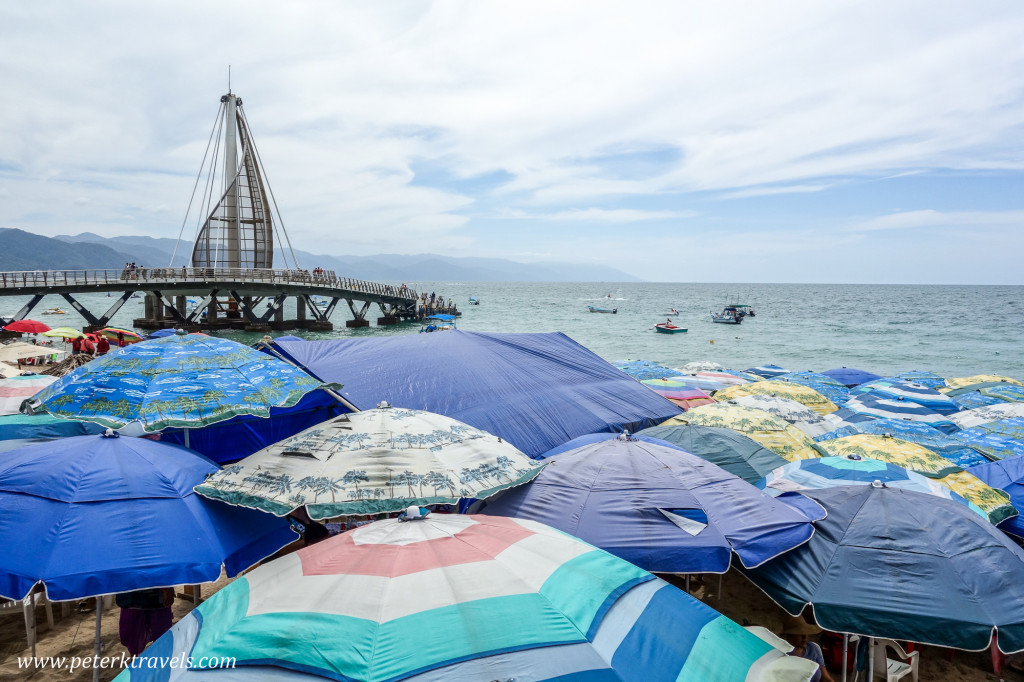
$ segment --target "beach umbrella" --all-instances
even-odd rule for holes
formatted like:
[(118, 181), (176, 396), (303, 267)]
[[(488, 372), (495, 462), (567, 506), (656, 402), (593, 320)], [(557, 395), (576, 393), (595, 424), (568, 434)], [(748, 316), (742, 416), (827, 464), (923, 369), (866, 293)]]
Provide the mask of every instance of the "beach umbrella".
[(790, 372), (791, 371), (776, 365), (770, 364), (768, 365), (760, 366), (747, 369), (746, 373), (753, 374), (763, 378), (770, 379)]
[(1006, 418), (987, 422), (970, 428), (973, 431), (982, 432), (1018, 440), (1024, 441), (1024, 418)]
[(728, 403), (746, 406), (765, 411), (790, 423), (812, 438), (828, 432), (833, 428), (832, 424), (814, 411), (798, 402), (777, 396), (754, 394), (731, 399)]
[(38, 344), (19, 342), (15, 342), (5, 345), (0, 345), (0, 361), (16, 363), (21, 360), (29, 358), (41, 357), (66, 353), (62, 350), (55, 350), (49, 347), (37, 345)]
[(16, 367), (0, 362), (0, 378), (4, 379), (18, 376), (24, 374), (24, 371)]
[(42, 333), (41, 335), (43, 336), (68, 339), (81, 338), (85, 336), (81, 331), (68, 327), (58, 327)]
[[(1024, 455), (1024, 440), (994, 433), (981, 427), (974, 427), (954, 433), (950, 437), (954, 440), (979, 452), (989, 460), (997, 460)], [(978, 464), (983, 462), (974, 462)]]
[(515, 488), (473, 506), (472, 512), (538, 521), (559, 529), (649, 571), (661, 573), (725, 573), (730, 568), (733, 551), (744, 566), (756, 566), (806, 541), (814, 532), (807, 515), (762, 493), (748, 483), (705, 460), (671, 446), (629, 436), (610, 437), (545, 458), (546, 466), (530, 485)]
[(926, 424), (945, 433), (951, 433), (959, 429), (954, 422), (954, 414), (947, 417), (917, 403), (898, 398), (894, 399), (883, 397), (873, 391), (871, 392), (858, 394), (846, 402), (842, 408), (826, 417), (839, 427), (875, 419), (901, 419)]
[[(988, 396), (975, 391), (969, 391), (951, 397), (961, 408), (961, 410), (971, 410), (975, 408), (999, 404), (1006, 402), (998, 398)], [(946, 395), (951, 395), (951, 392)]]
[(951, 421), (958, 427), (962, 429), (972, 428), (989, 422), (1011, 418), (1024, 418), (1024, 403), (1001, 403), (1001, 404), (982, 407), (960, 412), (950, 417)]
[(826, 375), (807, 371), (809, 372), (791, 372), (775, 378), (775, 380), (800, 384), (816, 391), (837, 405), (841, 404), (849, 398), (850, 393), (846, 386)]
[(1009, 517), (1017, 514), (1017, 510), (1009, 503), (1008, 495), (985, 484), (950, 461), (919, 445), (888, 436), (868, 435), (856, 435), (821, 442), (817, 445), (833, 456), (872, 459), (894, 464), (939, 481), (986, 512), (991, 522), (996, 524)]
[(979, 393), (985, 396), (992, 397), (1007, 402), (1024, 402), (1024, 386), (1004, 383), (1000, 385), (987, 387), (979, 389)]
[(107, 337), (109, 339), (116, 339), (120, 333), (127, 341), (132, 342), (140, 341), (144, 338), (134, 331), (129, 329), (113, 327), (107, 327), (98, 331), (97, 334)]
[(18, 320), (4, 326), (3, 329), (7, 331), (33, 334), (37, 334), (49, 331), (50, 327), (42, 322), (24, 319), (25, 320)]
[(1010, 539), (969, 509), (955, 502), (881, 484), (865, 486), (845, 486), (803, 492), (826, 508), (827, 517), (816, 524), (816, 533), (808, 543), (760, 567), (743, 572), (789, 614), (797, 615), (811, 603), (815, 620), (825, 630), (910, 641), (969, 650), (985, 650), (998, 630), (998, 648), (1007, 653), (1024, 650), (1024, 552)]
[(151, 432), (173, 427), (197, 428), (245, 414), (267, 417), (271, 407), (288, 407), (297, 403), (303, 395), (325, 385), (294, 366), (231, 340), (195, 334), (179, 335), (133, 344), (100, 357), (64, 376), (36, 396), (30, 405), (34, 411), (44, 410), (58, 417), (91, 421), (115, 428), (137, 423), (143, 430)]
[[(1024, 457), (1018, 456), (980, 464), (972, 467), (967, 471), (978, 478), (991, 487), (1004, 491), (1008, 494), (1011, 502), (1015, 507), (1024, 508)], [(998, 525), (1001, 529), (1024, 539), (1024, 518), (1018, 515), (1007, 519)]]
[(813, 389), (802, 385), (773, 379), (739, 386), (732, 386), (717, 392), (714, 397), (718, 401), (728, 400), (746, 395), (753, 395), (757, 394), (781, 397), (795, 401), (815, 411), (820, 415), (828, 414), (837, 410), (838, 406), (833, 403), (820, 393)]
[(636, 436), (654, 438), (670, 443), (680, 448), (720, 467), (724, 470), (750, 483), (755, 483), (772, 470), (786, 463), (785, 459), (740, 432), (731, 429), (679, 423), (672, 425), (660, 425), (637, 432)]
[(0, 462), (0, 544), (7, 549), (0, 558), (0, 596), (22, 600), (36, 583), (44, 583), (50, 600), (67, 600), (147, 588), (216, 581), (223, 567), (233, 576), (297, 538), (289, 523), (272, 516), (203, 499), (191, 490), (207, 475), (218, 470), (217, 465), (197, 453), (175, 445), (140, 438), (118, 437), (114, 434), (67, 437), (6, 452)]
[(57, 381), (55, 377), (44, 375), (25, 375), (0, 380), (0, 416), (18, 414), (23, 401), (30, 398), (51, 383)]
[[(709, 682), (760, 679), (807, 680), (817, 667), (804, 659), (796, 669), (788, 657), (699, 601), (637, 567), (556, 530), (530, 520), (485, 516), (428, 514), (381, 520), (323, 541), (263, 565), (215, 593), (167, 632), (119, 680), (309, 680), (312, 676), (371, 682), (402, 680), (700, 680)], [(200, 660), (229, 659), (238, 667), (198, 670)], [(169, 660), (180, 653), (190, 658), (193, 669), (172, 668)], [(165, 658), (153, 671), (146, 656)]]
[(961, 377), (951, 378), (947, 380), (947, 385), (952, 389), (960, 388), (974, 384), (992, 382), (1003, 382), (1018, 385), (1024, 385), (1022, 382), (1010, 377), (1000, 375), (986, 374), (980, 374), (967, 377)]
[(851, 388), (866, 382), (882, 378), (881, 376), (864, 370), (843, 367), (824, 371), (822, 374), (830, 377), (848, 388)]
[(798, 492), (849, 485), (870, 485), (876, 480), (887, 486), (910, 490), (952, 500), (969, 508), (988, 521), (988, 514), (980, 508), (938, 481), (888, 462), (864, 458), (855, 459), (829, 456), (821, 458), (788, 463), (770, 472), (755, 485), (773, 496), (789, 492)]
[(711, 378), (692, 375), (676, 375), (657, 379), (649, 379), (641, 380), (641, 383), (654, 390), (678, 388), (695, 388), (707, 392), (714, 392), (725, 388), (729, 385)]
[(698, 407), (665, 421), (661, 425), (687, 424), (732, 429), (749, 437), (788, 461), (817, 457), (823, 454), (816, 446), (811, 438), (791, 424), (765, 411), (740, 405), (725, 403), (717, 403)]
[(724, 366), (716, 362), (704, 360), (702, 361), (692, 361), (687, 363), (677, 370), (679, 373), (688, 374), (695, 374), (704, 371), (717, 372), (725, 369)]
[(939, 375), (928, 371), (913, 370), (901, 372), (891, 377), (896, 380), (909, 381), (936, 390), (947, 386), (946, 380)]
[(739, 376), (738, 373), (732, 373), (721, 371), (698, 371), (692, 376), (713, 380), (728, 386), (735, 385), (741, 385), (750, 383), (754, 380), (747, 377)]
[(175, 335), (178, 331), (174, 329), (161, 329), (153, 332), (146, 336), (146, 340), (158, 338), (162, 338)]
[(705, 404), (711, 404), (715, 402), (711, 396), (700, 389), (687, 387), (665, 388), (661, 388), (651, 387), (655, 392), (681, 407), (685, 410)]
[(949, 415), (960, 411), (960, 407), (949, 397), (925, 386), (902, 380), (883, 379), (865, 383), (851, 390), (851, 394), (855, 396), (865, 393), (873, 393), (891, 400), (902, 400), (918, 404), (938, 414)]
[(543, 466), (498, 437), (442, 415), (386, 406), (344, 415), (308, 429), (257, 452), (207, 479), (196, 491), (208, 497), (263, 510), (283, 517), (304, 505), (311, 518), (322, 519), (342, 515), (360, 515), (399, 511), (413, 504), (455, 504), (464, 499), (482, 499), (508, 487), (520, 485), (534, 478)]
[(679, 374), (677, 370), (671, 369), (656, 362), (639, 360), (637, 361), (621, 362), (614, 365), (619, 369), (637, 380), (650, 379), (658, 379)]
[(925, 447), (960, 467), (965, 468), (988, 460), (974, 450), (944, 433), (924, 423), (899, 419), (873, 419), (867, 421), (859, 422), (834, 430), (814, 439), (820, 443), (824, 441), (859, 434), (887, 435)]

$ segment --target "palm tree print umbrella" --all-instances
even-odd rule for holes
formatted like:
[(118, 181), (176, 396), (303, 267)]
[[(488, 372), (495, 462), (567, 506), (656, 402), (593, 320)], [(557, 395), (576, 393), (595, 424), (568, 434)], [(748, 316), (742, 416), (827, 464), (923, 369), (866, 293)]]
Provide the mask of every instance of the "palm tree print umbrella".
[(454, 504), (461, 499), (484, 498), (504, 489), (531, 481), (543, 467), (502, 439), (442, 415), (387, 406), (375, 409), (346, 415), (318, 425), (268, 447), (215, 474), (195, 489), (199, 494), (243, 506), (261, 509), (282, 516), (304, 506), (314, 520), (343, 515), (361, 515), (404, 510), (411, 505)]

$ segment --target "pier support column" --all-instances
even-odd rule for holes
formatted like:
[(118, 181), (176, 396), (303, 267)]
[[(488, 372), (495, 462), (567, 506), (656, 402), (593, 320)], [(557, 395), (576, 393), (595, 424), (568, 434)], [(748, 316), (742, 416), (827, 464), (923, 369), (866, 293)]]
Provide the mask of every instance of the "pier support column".
[(306, 317), (306, 304), (304, 299), (300, 296), (295, 296), (296, 312), (296, 328), (304, 329), (308, 327), (308, 323)]
[(206, 324), (212, 327), (216, 323), (217, 319), (218, 309), (216, 298), (215, 296), (208, 305), (207, 310)]
[(186, 304), (186, 296), (182, 295), (175, 296), (175, 303), (177, 311), (183, 316), (187, 315)]

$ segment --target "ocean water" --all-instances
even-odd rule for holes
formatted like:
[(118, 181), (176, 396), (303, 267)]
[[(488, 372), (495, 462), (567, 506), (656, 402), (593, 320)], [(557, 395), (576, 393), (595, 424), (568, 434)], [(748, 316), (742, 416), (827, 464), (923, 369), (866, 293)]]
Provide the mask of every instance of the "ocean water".
[[(771, 363), (790, 369), (820, 371), (837, 367), (855, 367), (886, 375), (912, 369), (932, 371), (947, 377), (987, 373), (1006, 375), (1024, 380), (1024, 286), (936, 286), (762, 284), (406, 282), (410, 287), (451, 297), (463, 312), (457, 323), (460, 330), (500, 332), (562, 332), (609, 361), (645, 359), (676, 367), (693, 360), (711, 360), (736, 370)], [(310, 339), (419, 333), (417, 323), (353, 330), (343, 327), (350, 314), (343, 301), (336, 309), (332, 320), (338, 329), (330, 333), (295, 333)], [(80, 327), (84, 322), (60, 297), (46, 297), (30, 316), (51, 325)], [(711, 323), (710, 313), (729, 303), (751, 304), (758, 314), (737, 326)], [(125, 327), (142, 314), (141, 299), (131, 299), (111, 323)], [(652, 326), (670, 316), (675, 324), (688, 328), (687, 334), (657, 334)], [(94, 311), (103, 310), (113, 299), (101, 294), (81, 295)], [(0, 297), (0, 314), (11, 315), (25, 302), (21, 299)], [(252, 343), (262, 335), (234, 332), (223, 335)], [(588, 313), (587, 305), (618, 309), (616, 315)], [(39, 315), (47, 307), (62, 307), (68, 315)], [(470, 295), (482, 300), (479, 306), (468, 305)], [(368, 315), (374, 321), (380, 312), (372, 309)], [(679, 315), (667, 314), (674, 307)]]

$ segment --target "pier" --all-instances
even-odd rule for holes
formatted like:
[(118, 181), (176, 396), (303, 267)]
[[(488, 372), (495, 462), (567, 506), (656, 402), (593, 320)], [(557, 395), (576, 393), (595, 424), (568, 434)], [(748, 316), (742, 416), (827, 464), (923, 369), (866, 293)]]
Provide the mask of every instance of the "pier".
[[(137, 293), (145, 296), (144, 315), (133, 320), (133, 326), (140, 329), (156, 329), (173, 326), (189, 329), (241, 329), (251, 331), (305, 329), (325, 332), (334, 329), (330, 319), (339, 302), (344, 301), (352, 313), (352, 319), (346, 320), (346, 327), (367, 327), (370, 323), (366, 315), (375, 303), (380, 309), (377, 325), (395, 324), (418, 316), (419, 294), (410, 288), (341, 277), (328, 270), (314, 275), (302, 270), (287, 270), (264, 268), (229, 268), (183, 267), (100, 270), (68, 270), (0, 272), (0, 296), (28, 296), (26, 304), (10, 319), (0, 319), (2, 325), (28, 317), (45, 295), (60, 295), (88, 322), (87, 330), (106, 327), (115, 314)], [(77, 293), (118, 293), (105, 311), (92, 310), (76, 297)]]

